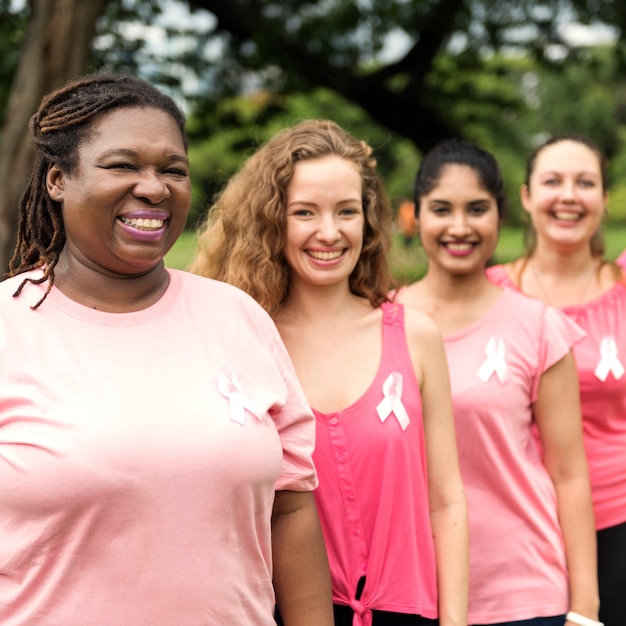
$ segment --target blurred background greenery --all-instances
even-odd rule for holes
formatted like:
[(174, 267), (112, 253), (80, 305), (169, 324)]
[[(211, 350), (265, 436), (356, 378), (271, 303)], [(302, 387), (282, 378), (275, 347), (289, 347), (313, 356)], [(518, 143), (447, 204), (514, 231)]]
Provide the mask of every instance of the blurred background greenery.
[[(399, 234), (394, 237), (394, 243), (390, 257), (390, 263), (395, 278), (402, 283), (410, 283), (422, 277), (426, 269), (426, 258), (417, 239), (414, 239), (408, 247), (403, 245), (403, 239)], [(524, 229), (516, 226), (505, 226), (501, 229), (497, 249), (491, 262), (496, 263), (505, 263), (519, 257), (524, 252)], [(179, 239), (175, 245), (165, 258), (166, 266), (185, 270), (189, 265), (196, 251), (196, 237), (194, 232), (186, 231)], [(606, 257), (614, 261), (626, 247), (626, 224), (612, 223), (605, 228), (605, 235), (607, 252)]]
[[(187, 226), (192, 232), (228, 179), (256, 148), (279, 130), (306, 118), (331, 118), (372, 146), (394, 207), (411, 192), (413, 179), (423, 153), (443, 138), (457, 136), (475, 141), (495, 154), (503, 170), (511, 209), (498, 253), (502, 258), (519, 253), (524, 217), (518, 198), (528, 152), (548, 135), (575, 132), (590, 136), (609, 156), (610, 191), (607, 230), (619, 251), (626, 246), (621, 225), (626, 224), (626, 23), (626, 3), (618, 1), (560, 0), (548, 3), (535, 0), (187, 0), (0, 0), (0, 265), (5, 266), (13, 248), (19, 199), (27, 178), (30, 161), (27, 122), (43, 94), (76, 74), (104, 69), (137, 73), (168, 91), (187, 112), (194, 201)], [(419, 262), (419, 248), (394, 251), (394, 265), (401, 276)], [(186, 235), (167, 258), (183, 267), (192, 236)]]

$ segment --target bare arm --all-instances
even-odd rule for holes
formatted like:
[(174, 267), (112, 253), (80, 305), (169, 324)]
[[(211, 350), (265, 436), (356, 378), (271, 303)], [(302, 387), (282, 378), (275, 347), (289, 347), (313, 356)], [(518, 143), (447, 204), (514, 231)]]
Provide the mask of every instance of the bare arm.
[(579, 397), (578, 378), (574, 358), (571, 352), (542, 374), (534, 412), (541, 438), (545, 464), (554, 484), (558, 502), (558, 514), (563, 535), (568, 566), (570, 590), (570, 610), (597, 621), (599, 602), (596, 563), (596, 537), (588, 470), (582, 436), (582, 422)]
[(458, 461), (455, 430), (450, 393), (449, 375), (446, 357), (440, 333), (433, 321), (424, 316), (424, 320), (418, 320), (419, 327), (416, 333), (411, 332), (411, 339), (419, 345), (415, 351), (414, 366), (421, 382), (427, 464), (429, 481), (430, 515), (436, 553), (439, 602), (439, 617), (441, 626), (467, 625), (469, 558), (467, 505)]
[(333, 616), (330, 577), (326, 552), (313, 494), (309, 492), (276, 491), (272, 520), (272, 544), (274, 575), (274, 584), (278, 607), (285, 626), (332, 626), (334, 622)]

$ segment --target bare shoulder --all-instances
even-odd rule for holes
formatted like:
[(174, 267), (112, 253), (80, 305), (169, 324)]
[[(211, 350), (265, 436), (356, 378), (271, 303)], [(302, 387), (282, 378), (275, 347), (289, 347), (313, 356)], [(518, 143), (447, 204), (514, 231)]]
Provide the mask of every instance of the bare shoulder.
[(405, 330), (408, 349), (420, 389), (423, 391), (423, 386), (429, 372), (443, 372), (443, 367), (446, 362), (445, 352), (442, 334), (436, 322), (426, 313), (405, 306)]
[(428, 314), (406, 307), (405, 308), (405, 329), (409, 351), (416, 370), (422, 369), (430, 359), (435, 359), (444, 354), (442, 333), (438, 325)]
[(425, 341), (440, 340), (442, 336), (439, 327), (432, 317), (425, 312), (405, 305), (405, 326), (407, 331), (407, 335), (416, 339), (421, 339)]
[(425, 286), (423, 280), (421, 280), (403, 287), (397, 291), (395, 301), (405, 306), (405, 309), (410, 310), (417, 311), (428, 316), (433, 316), (435, 312), (435, 306), (431, 296), (428, 290)]
[(516, 259), (507, 263), (503, 264), (503, 268), (510, 281), (518, 288), (521, 283), (521, 277), (524, 270), (527, 264), (526, 258), (520, 257)]
[(398, 288), (395, 293), (394, 297), (394, 301), (402, 304), (408, 307), (419, 309), (420, 294), (421, 288), (420, 281), (419, 281)]
[[(598, 279), (601, 291), (605, 292), (613, 288), (615, 284), (624, 279), (624, 268), (616, 262), (611, 262), (605, 261), (600, 264), (598, 275)], [(626, 261), (626, 256), (624, 260)]]

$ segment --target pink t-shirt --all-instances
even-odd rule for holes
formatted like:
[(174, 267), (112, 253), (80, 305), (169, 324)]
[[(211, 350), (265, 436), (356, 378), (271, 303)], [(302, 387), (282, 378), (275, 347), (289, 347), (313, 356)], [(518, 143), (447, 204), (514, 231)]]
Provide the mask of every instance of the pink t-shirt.
[(0, 283), (0, 622), (4, 626), (157, 626), (274, 625), (270, 521), (275, 490), (309, 491), (317, 485), (311, 457), (314, 444), (314, 421), (278, 333), (267, 315), (250, 297), (228, 285), (170, 269), (170, 285), (161, 300), (145, 310), (122, 314), (106, 313), (81, 306), (54, 288), (38, 311), (29, 309), (42, 295), (42, 287), (28, 284), (18, 298), (11, 297), (23, 275)]
[[(626, 372), (626, 283), (617, 283), (613, 288), (595, 300), (576, 306), (565, 307), (560, 309), (586, 332), (586, 338), (575, 346), (574, 350), (579, 374), (585, 445), (589, 468), (597, 529), (605, 529), (626, 521)], [(494, 266), (488, 269), (489, 279), (495, 283), (516, 289), (503, 266)]]
[(449, 365), (460, 462), (468, 502), (470, 537), (470, 585), (468, 622), (472, 624), (504, 622), (564, 614), (568, 607), (568, 581), (563, 541), (557, 515), (556, 496), (552, 481), (542, 461), (533, 432), (533, 408), (542, 373), (565, 356), (584, 333), (558, 311), (510, 290), (505, 290), (489, 312), (469, 327), (443, 338)]
[[(437, 614), (436, 567), (430, 519), (421, 402), (421, 397), (408, 351), (404, 325), (404, 307), (398, 304), (383, 304), (383, 351), (378, 371), (372, 384), (358, 401), (341, 412), (323, 414), (316, 411), (317, 441), (314, 457), (321, 485), (315, 493), (330, 561), (334, 603), (352, 606), (355, 612), (355, 624), (369, 623), (372, 609), (419, 615), (433, 619)], [(367, 577), (360, 602), (354, 598), (360, 577)]]

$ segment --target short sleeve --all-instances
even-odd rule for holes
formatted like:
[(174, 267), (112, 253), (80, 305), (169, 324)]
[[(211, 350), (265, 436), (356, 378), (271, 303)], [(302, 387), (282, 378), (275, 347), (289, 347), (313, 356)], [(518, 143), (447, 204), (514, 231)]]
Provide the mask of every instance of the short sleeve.
[[(256, 385), (269, 385), (266, 390), (259, 390), (256, 399), (266, 407), (280, 440), (282, 451), (282, 460), (275, 484), (275, 490), (312, 491), (318, 486), (318, 478), (312, 458), (315, 445), (316, 430), (315, 419), (298, 379), (297, 374), (274, 322), (264, 309), (247, 294), (237, 289), (237, 297), (246, 312), (245, 316), (256, 341), (261, 342), (266, 360), (257, 360), (257, 368), (264, 368), (255, 375)], [(250, 364), (254, 362), (254, 355), (250, 352), (249, 359)], [(235, 290), (233, 286), (221, 284)]]
[(539, 359), (536, 378), (533, 382), (531, 397), (532, 402), (536, 402), (541, 375), (553, 365), (565, 357), (568, 352), (586, 336), (586, 332), (564, 313), (552, 306), (544, 306), (543, 310), (539, 350)]
[(275, 490), (312, 491), (317, 487), (318, 482), (312, 456), (315, 445), (315, 418), (298, 380), (297, 375), (286, 350), (277, 332), (274, 348), (274, 354), (277, 366), (281, 373), (287, 389), (287, 397), (284, 405), (278, 410), (271, 413), (280, 437), (283, 450), (283, 460), (280, 472), (276, 484)]
[(496, 285), (501, 287), (514, 288), (514, 286), (508, 275), (504, 265), (498, 264), (486, 268), (486, 275), (490, 282)]

